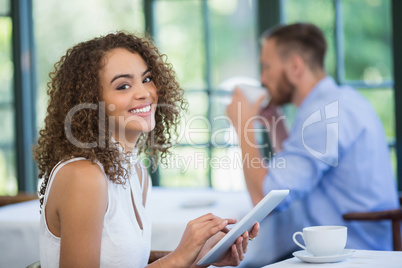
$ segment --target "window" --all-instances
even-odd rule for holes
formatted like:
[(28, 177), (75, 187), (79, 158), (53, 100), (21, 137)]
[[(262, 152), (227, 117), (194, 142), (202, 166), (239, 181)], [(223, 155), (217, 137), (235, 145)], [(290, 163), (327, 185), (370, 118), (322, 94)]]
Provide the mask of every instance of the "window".
[(80, 42), (118, 30), (125, 30), (131, 32), (138, 32), (142, 33), (144, 28), (144, 19), (142, 10), (142, 1), (137, 0), (104, 1), (100, 2), (95, 0), (85, 1), (74, 0), (58, 2), (57, 1), (35, 0), (33, 4), (34, 35), (36, 47), (36, 54), (37, 60), (36, 65), (38, 80), (37, 86), (38, 90), (36, 102), (38, 129), (41, 128), (45, 115), (47, 103), (46, 85), (49, 80), (49, 72), (53, 71), (53, 66), (65, 53), (67, 49)]
[[(240, 150), (230, 125), (225, 116), (225, 108), (230, 100), (230, 90), (226, 85), (234, 79), (244, 79), (259, 80), (259, 35), (263, 30), (280, 22), (310, 21), (320, 26), (325, 33), (329, 46), (325, 64), (328, 73), (340, 83), (352, 85), (370, 100), (382, 120), (391, 148), (392, 158), (396, 167), (396, 156), (397, 134), (402, 135), (402, 123), (396, 123), (394, 110), (400, 106), (394, 104), (402, 101), (397, 90), (398, 76), (393, 74), (398, 62), (393, 62), (393, 57), (392, 44), (398, 44), (397, 18), (394, 17), (394, 28), (391, 24), (391, 14), (397, 14), (402, 7), (399, 0), (188, 0), (161, 0), (81, 1), (75, 0), (56, 2), (41, 0), (0, 0), (0, 123), (0, 195), (15, 194), (19, 191), (35, 191), (36, 175), (29, 170), (30, 141), (35, 139), (30, 133), (26, 134), (24, 128), (32, 132), (28, 122), (36, 121), (35, 129), (42, 127), (47, 100), (46, 87), (49, 72), (67, 49), (78, 42), (119, 29), (142, 33), (146, 30), (154, 35), (156, 44), (173, 65), (190, 105), (189, 111), (184, 115), (179, 132), (179, 143), (167, 165), (161, 165), (153, 175), (154, 183), (169, 187), (213, 187), (220, 190), (231, 190), (244, 189)], [(23, 62), (22, 44), (29, 47), (34, 66), (25, 75), (17, 63)], [(27, 110), (23, 103), (30, 103), (25, 93), (34, 94), (35, 104)], [(19, 81), (26, 81), (31, 86), (19, 85)], [(34, 38), (35, 50), (33, 50), (30, 38)], [(402, 147), (398, 152), (402, 157)], [(398, 186), (402, 190), (402, 181)]]
[(319, 1), (309, 0), (283, 0), (284, 22), (289, 23), (300, 21), (305, 21), (314, 23), (322, 29), (328, 42), (328, 50), (325, 64), (328, 73), (336, 79), (338, 83), (352, 86), (358, 90), (372, 103), (383, 124), (391, 149), (392, 160), (396, 171), (395, 135), (395, 126), (393, 76), (391, 11), (391, 0), (323, 0)]
[(228, 120), (225, 116), (226, 105), (230, 102), (230, 93), (232, 89), (224, 86), (234, 79), (240, 80), (247, 79), (258, 81), (259, 75), (258, 65), (259, 53), (258, 49), (257, 16), (255, 1), (241, 0), (195, 0), (183, 1), (153, 0), (151, 6), (152, 28), (156, 43), (162, 52), (166, 54), (176, 70), (179, 81), (185, 92), (185, 96), (189, 103), (189, 112), (183, 116), (182, 122), (179, 133), (179, 143), (167, 165), (159, 165), (159, 185), (166, 186), (213, 187), (220, 190), (231, 190), (244, 189), (240, 150), (236, 145), (237, 141), (233, 137), (234, 133)]
[(2, 0), (0, 3), (0, 84), (0, 139), (0, 195), (12, 195), (17, 193), (18, 189), (17, 183), (16, 168), (15, 133), (15, 116), (14, 109), (13, 70), (12, 43), (12, 23), (10, 5), (9, 1)]

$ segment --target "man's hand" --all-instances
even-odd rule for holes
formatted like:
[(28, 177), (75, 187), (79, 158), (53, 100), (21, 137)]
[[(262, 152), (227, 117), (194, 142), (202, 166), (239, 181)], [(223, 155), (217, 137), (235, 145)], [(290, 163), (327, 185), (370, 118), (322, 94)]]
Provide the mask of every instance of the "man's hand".
[(246, 124), (258, 116), (259, 116), (261, 103), (264, 99), (264, 96), (262, 96), (254, 103), (249, 102), (238, 88), (235, 88), (232, 101), (227, 107), (227, 114), (231, 121), (239, 136), (245, 131), (244, 126), (245, 128)]

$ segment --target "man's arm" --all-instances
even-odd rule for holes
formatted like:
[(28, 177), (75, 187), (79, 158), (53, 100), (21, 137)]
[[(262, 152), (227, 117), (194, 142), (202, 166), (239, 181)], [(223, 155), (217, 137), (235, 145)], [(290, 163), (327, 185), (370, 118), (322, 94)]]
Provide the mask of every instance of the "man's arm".
[(260, 153), (259, 147), (256, 143), (253, 124), (257, 120), (263, 120), (265, 123), (270, 125), (269, 131), (271, 140), (276, 151), (280, 150), (281, 148), (282, 141), (287, 138), (287, 133), (284, 121), (272, 116), (266, 112), (262, 114), (259, 107), (263, 97), (258, 100), (257, 103), (249, 103), (239, 90), (235, 90), (232, 103), (227, 108), (227, 113), (239, 137), (239, 144), (242, 152), (243, 164), (243, 169), (246, 185), (253, 203), (255, 205), (264, 197), (263, 186), (263, 182), (265, 177), (268, 173), (267, 165), (263, 165), (263, 159)]
[(279, 153), (283, 149), (282, 145), (284, 141), (288, 138), (288, 132), (285, 123), (285, 117), (282, 112), (282, 109), (271, 102), (267, 107), (260, 111), (260, 115), (264, 118), (263, 123), (266, 129), (269, 129), (268, 134), (270, 139), (271, 145), (274, 150), (274, 153)]
[(256, 147), (256, 143), (254, 133), (251, 128), (247, 128), (243, 127), (244, 132), (240, 131), (237, 132), (239, 137), (239, 144), (241, 149), (243, 162), (243, 171), (247, 188), (254, 206), (264, 197), (263, 187), (263, 183), (264, 179), (268, 172), (268, 168), (264, 168), (263, 163), (262, 164), (263, 159), (260, 153), (260, 150)]

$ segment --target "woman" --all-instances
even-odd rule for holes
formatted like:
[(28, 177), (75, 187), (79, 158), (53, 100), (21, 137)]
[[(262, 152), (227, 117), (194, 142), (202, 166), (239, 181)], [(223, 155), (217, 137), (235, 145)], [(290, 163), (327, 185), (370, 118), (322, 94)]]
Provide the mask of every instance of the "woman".
[[(171, 143), (171, 133), (176, 130), (179, 119), (180, 108), (184, 108), (183, 92), (178, 85), (172, 68), (149, 40), (120, 32), (81, 43), (68, 50), (55, 67), (55, 71), (50, 74), (51, 80), (48, 86), (49, 102), (45, 124), (34, 150), (34, 156), (39, 168), (39, 177), (44, 179), (40, 189), (42, 211), (41, 216), (40, 251), (42, 267), (143, 267), (147, 265), (150, 248), (151, 226), (148, 215), (146, 202), (151, 189), (151, 183), (146, 170), (137, 160), (137, 153), (144, 152), (157, 161), (159, 153), (163, 161), (166, 157)], [(221, 219), (209, 213), (188, 223), (178, 248), (149, 267), (190, 267), (223, 237), (227, 225), (235, 223), (235, 219)], [(235, 243), (225, 257), (217, 265), (237, 265), (243, 258), (249, 238), (246, 231)], [(250, 233), (250, 237), (256, 237), (259, 228), (257, 224)]]

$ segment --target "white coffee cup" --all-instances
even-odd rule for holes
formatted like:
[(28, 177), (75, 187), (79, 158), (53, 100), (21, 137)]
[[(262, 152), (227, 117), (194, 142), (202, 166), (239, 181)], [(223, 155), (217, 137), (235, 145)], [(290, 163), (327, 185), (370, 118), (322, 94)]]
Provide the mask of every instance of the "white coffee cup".
[[(331, 256), (338, 255), (342, 252), (345, 247), (347, 239), (347, 227), (343, 226), (314, 226), (303, 228), (303, 232), (295, 232), (293, 235), (293, 241), (299, 246), (309, 252), (315, 256)], [(305, 243), (305, 246), (300, 243), (296, 240), (296, 235), (301, 235)]]
[(248, 84), (238, 84), (236, 87), (238, 88), (250, 103), (255, 103), (261, 96), (265, 96), (262, 102), (261, 103), (261, 108), (264, 108), (268, 106), (270, 99), (270, 97), (267, 89), (261, 86), (257, 86)]

